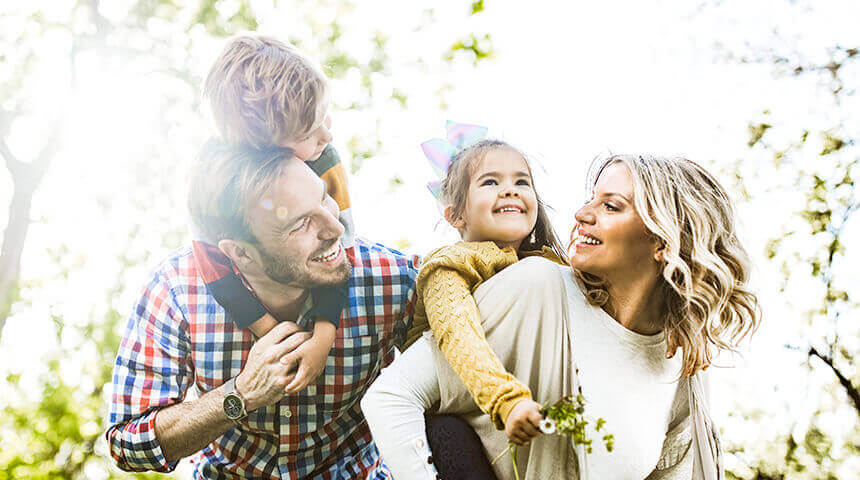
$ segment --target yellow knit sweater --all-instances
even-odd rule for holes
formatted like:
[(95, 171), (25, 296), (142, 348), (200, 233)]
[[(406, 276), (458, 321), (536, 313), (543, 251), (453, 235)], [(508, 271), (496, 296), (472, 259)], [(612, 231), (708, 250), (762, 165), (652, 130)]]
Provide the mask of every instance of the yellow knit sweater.
[[(494, 242), (460, 242), (433, 251), (425, 258), (416, 282), (417, 296), (413, 325), (407, 335), (406, 346), (411, 345), (428, 328), (432, 330), (442, 353), (467, 388), (481, 410), (488, 414), (497, 428), (503, 429), (510, 410), (522, 399), (532, 397), (528, 387), (507, 372), (486, 341), (479, 312), (472, 293), (481, 283), (519, 260), (517, 252), (511, 247), (500, 249)], [(521, 256), (540, 256), (560, 263), (564, 263), (551, 249), (544, 247), (541, 251), (521, 252)]]

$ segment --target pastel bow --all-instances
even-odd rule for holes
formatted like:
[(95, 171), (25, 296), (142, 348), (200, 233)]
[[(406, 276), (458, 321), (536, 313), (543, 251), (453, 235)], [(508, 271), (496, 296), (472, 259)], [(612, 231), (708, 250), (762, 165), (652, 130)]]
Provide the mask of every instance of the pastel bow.
[(457, 123), (450, 120), (446, 122), (447, 140), (436, 138), (423, 142), (421, 148), (440, 179), (428, 182), (427, 186), (433, 196), (438, 199), (441, 187), (441, 179), (446, 176), (452, 160), (459, 151), (478, 142), (486, 137), (489, 128), (476, 125)]

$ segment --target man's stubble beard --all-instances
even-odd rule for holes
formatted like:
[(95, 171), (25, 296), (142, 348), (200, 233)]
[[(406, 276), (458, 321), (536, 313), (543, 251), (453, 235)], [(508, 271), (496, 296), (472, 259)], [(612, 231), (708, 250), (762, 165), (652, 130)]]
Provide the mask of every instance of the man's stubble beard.
[(295, 261), (295, 259), (284, 255), (273, 255), (261, 248), (258, 250), (262, 260), (265, 273), (269, 278), (281, 284), (305, 288), (312, 288), (345, 283), (348, 279), (352, 267), (348, 256), (344, 255), (344, 259), (336, 269), (321, 275)]

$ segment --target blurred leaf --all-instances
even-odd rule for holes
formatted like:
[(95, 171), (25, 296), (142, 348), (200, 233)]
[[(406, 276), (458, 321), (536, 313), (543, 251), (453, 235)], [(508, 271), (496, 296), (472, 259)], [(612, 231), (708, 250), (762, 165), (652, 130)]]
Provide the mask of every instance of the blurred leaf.
[(760, 141), (768, 129), (772, 128), (771, 124), (763, 123), (754, 124), (750, 123), (748, 127), (749, 135), (749, 139), (747, 143), (748, 147), (752, 147)]
[(845, 145), (844, 140), (833, 135), (829, 133), (822, 133), (823, 141), (823, 148), (820, 155), (824, 156), (838, 151), (842, 149)]
[(491, 58), (493, 54), (493, 45), (489, 32), (481, 36), (473, 33), (456, 42), (451, 46), (445, 56), (448, 61), (452, 61), (459, 53), (464, 53), (470, 56), (473, 64), (477, 66), (482, 61)]

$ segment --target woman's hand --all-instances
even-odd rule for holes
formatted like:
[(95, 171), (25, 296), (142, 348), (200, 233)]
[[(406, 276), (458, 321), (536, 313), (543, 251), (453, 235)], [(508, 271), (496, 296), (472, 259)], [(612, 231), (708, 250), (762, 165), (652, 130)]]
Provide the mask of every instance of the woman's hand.
[(516, 404), (511, 410), (505, 422), (505, 432), (509, 440), (518, 445), (524, 445), (528, 443), (540, 433), (539, 428), (539, 423), (542, 419), (541, 410), (541, 405), (531, 399), (524, 399)]

